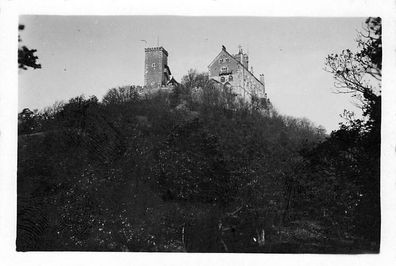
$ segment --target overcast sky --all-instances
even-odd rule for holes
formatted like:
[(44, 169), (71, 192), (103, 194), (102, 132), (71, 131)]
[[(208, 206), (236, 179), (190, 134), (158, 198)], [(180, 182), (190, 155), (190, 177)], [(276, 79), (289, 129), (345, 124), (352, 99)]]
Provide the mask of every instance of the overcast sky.
[(20, 16), (20, 22), (26, 26), (20, 34), (24, 45), (35, 49), (43, 69), (19, 71), (19, 110), (27, 107), (33, 109), (52, 105), (55, 101), (66, 100), (82, 94), (87, 96), (95, 95), (100, 99), (111, 88), (126, 85), (143, 85), (144, 69), (144, 48), (147, 40), (147, 46), (157, 46), (157, 36), (160, 43), (169, 53), (168, 62), (173, 75), (179, 82), (189, 69), (207, 72), (207, 67), (212, 60), (221, 50), (221, 45), (225, 45), (229, 53), (237, 53), (239, 44), (249, 52), (249, 65), (253, 66), (255, 75), (264, 73), (267, 93), (269, 98), (281, 114), (308, 118), (317, 125), (323, 125), (329, 132), (337, 127), (342, 120), (339, 116), (345, 109), (356, 110), (349, 95), (335, 94), (332, 75), (323, 70), (326, 56), (331, 53), (337, 53), (347, 48), (355, 51), (357, 31), (361, 29), (365, 18), (272, 18), (250, 17), (198, 17), (154, 16)]

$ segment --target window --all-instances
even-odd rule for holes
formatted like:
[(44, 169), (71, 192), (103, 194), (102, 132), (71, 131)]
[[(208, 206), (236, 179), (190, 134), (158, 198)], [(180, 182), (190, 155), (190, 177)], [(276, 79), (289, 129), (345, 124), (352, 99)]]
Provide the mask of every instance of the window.
[(227, 67), (225, 66), (221, 68), (222, 73), (223, 72), (227, 72)]
[(225, 82), (225, 77), (224, 76), (220, 78), (221, 82)]
[(229, 81), (233, 81), (233, 76), (231, 74), (229, 77)]
[(156, 67), (156, 64), (154, 63), (152, 63), (152, 67)]

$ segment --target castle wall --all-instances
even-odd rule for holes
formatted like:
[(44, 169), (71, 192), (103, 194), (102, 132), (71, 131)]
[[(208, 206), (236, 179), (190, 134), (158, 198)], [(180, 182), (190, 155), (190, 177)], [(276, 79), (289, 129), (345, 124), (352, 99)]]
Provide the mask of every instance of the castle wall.
[[(248, 58), (242, 53), (241, 60), (237, 60), (236, 55), (232, 56), (223, 49), (220, 53), (211, 64), (209, 68), (209, 78), (217, 81), (223, 84), (229, 83), (231, 85), (232, 93), (236, 93), (238, 97), (243, 98), (246, 102), (251, 102), (252, 97), (262, 98), (266, 98), (265, 89), (264, 85), (249, 71), (248, 71), (246, 67), (248, 64)], [(243, 65), (247, 65), (245, 67), (240, 64), (241, 61)]]

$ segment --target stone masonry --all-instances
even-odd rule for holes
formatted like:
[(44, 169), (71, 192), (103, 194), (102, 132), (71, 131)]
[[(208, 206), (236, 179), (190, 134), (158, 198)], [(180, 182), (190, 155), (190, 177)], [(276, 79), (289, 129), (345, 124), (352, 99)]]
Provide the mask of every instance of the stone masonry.
[(144, 82), (144, 86), (154, 88), (158, 88), (166, 85), (170, 79), (170, 74), (171, 76), (170, 70), (168, 66), (168, 52), (162, 47), (153, 47), (151, 48), (145, 48), (145, 63)]
[(253, 99), (267, 99), (264, 82), (264, 75), (261, 73), (259, 79), (254, 76), (253, 70), (249, 71), (249, 59), (247, 54), (243, 52), (242, 47), (237, 54), (233, 55), (227, 52), (224, 46), (220, 52), (210, 64), (208, 67), (209, 71), (209, 78), (218, 82), (230, 88), (231, 92), (240, 98), (241, 98), (247, 102), (252, 102)]

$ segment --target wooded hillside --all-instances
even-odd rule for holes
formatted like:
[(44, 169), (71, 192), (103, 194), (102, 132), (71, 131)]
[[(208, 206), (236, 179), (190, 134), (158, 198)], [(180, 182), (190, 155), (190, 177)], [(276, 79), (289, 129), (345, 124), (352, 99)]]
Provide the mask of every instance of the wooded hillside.
[(361, 39), (361, 53), (355, 54), (347, 50), (341, 55), (330, 55), (327, 60), (328, 70), (361, 100), (364, 113), (364, 119), (356, 119), (352, 117), (336, 131), (327, 136), (323, 128), (313, 125), (309, 120), (282, 116), (269, 103), (248, 105), (237, 101), (230, 95), (210, 83), (205, 75), (191, 71), (175, 89), (140, 95), (140, 88), (132, 86), (111, 89), (100, 101), (94, 96), (88, 98), (80, 96), (41, 111), (24, 110), (19, 114), (18, 163), (18, 203), (17, 250), (189, 251), (194, 252), (274, 252), (355, 253), (379, 251), (380, 214), (379, 187), (381, 95), (361, 82), (365, 79), (349, 80), (364, 72), (381, 78), (381, 43), (381, 19), (368, 19), (367, 24), (371, 37)]

